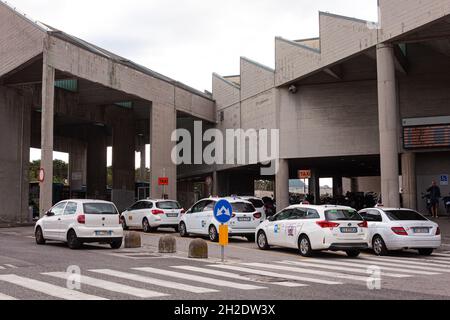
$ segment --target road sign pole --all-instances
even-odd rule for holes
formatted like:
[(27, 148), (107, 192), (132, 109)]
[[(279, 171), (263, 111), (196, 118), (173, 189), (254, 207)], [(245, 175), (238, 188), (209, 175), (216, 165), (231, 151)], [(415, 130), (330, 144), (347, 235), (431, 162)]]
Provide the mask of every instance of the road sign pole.
[(219, 228), (219, 244), (221, 247), (221, 260), (223, 264), (225, 260), (225, 246), (227, 246), (229, 241), (229, 231), (227, 223), (229, 222), (232, 217), (233, 211), (232, 205), (226, 200), (221, 200), (216, 203), (214, 210), (214, 216), (216, 220), (220, 223)]
[[(221, 260), (223, 264), (225, 261), (225, 247), (222, 243), (221, 246)], [(223, 227), (223, 224), (222, 225)]]

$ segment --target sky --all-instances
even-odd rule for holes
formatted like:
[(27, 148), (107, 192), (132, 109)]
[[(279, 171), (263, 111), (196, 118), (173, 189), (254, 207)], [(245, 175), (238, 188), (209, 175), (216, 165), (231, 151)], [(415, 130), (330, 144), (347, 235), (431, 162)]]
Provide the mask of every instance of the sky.
[[(130, 0), (126, 1), (96, 0), (8, 0), (9, 3), (34, 20), (40, 21), (106, 49), (199, 90), (211, 90), (211, 78), (213, 71), (223, 76), (239, 74), (240, 57), (244, 56), (273, 68), (275, 52), (274, 47), (274, 40), (277, 35), (292, 40), (319, 36), (319, 23), (318, 12), (323, 11), (371, 21), (378, 21), (377, 0), (180, 0)], [(55, 158), (67, 161), (67, 155), (55, 153)], [(39, 151), (31, 150), (32, 159), (39, 159)]]

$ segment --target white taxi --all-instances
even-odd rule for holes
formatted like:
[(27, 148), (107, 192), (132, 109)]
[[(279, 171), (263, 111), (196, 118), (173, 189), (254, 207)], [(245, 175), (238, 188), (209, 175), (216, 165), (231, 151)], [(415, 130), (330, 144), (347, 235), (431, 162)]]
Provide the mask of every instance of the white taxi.
[(110, 202), (94, 200), (66, 200), (60, 202), (50, 209), (43, 218), (37, 221), (35, 228), (35, 238), (37, 244), (43, 245), (49, 240), (66, 242), (71, 249), (77, 249), (81, 247), (83, 243), (108, 243), (114, 250), (122, 247), (123, 229), (120, 223), (118, 210), (114, 204)]
[(275, 246), (299, 249), (301, 255), (307, 257), (311, 256), (314, 251), (321, 251), (325, 250), (336, 251), (345, 251), (349, 257), (357, 257), (361, 251), (368, 248), (367, 240), (368, 234), (368, 226), (366, 221), (359, 215), (357, 211), (349, 207), (335, 206), (294, 205), (287, 208), (278, 213), (261, 224), (256, 231), (257, 243), (258, 247), (263, 250), (267, 250), (271, 246)]
[[(208, 235), (211, 241), (216, 242), (220, 239), (218, 232), (220, 224), (215, 218), (213, 213), (215, 205), (222, 198), (207, 198), (199, 201), (183, 215), (179, 224), (179, 228), (180, 236), (186, 237), (191, 234), (200, 235)], [(246, 201), (237, 197), (223, 199), (229, 201), (233, 209), (232, 217), (228, 224), (230, 236), (239, 236), (246, 237), (249, 241), (254, 242), (256, 228), (262, 223), (262, 216), (249, 201)]]
[(184, 210), (177, 201), (171, 200), (143, 200), (137, 202), (121, 214), (121, 222), (125, 231), (129, 228), (138, 228), (147, 233), (157, 231), (158, 228), (174, 228), (177, 233), (178, 231), (178, 226), (180, 218)]
[(439, 225), (429, 220), (419, 213), (409, 209), (387, 208), (379, 207), (361, 210), (359, 213), (368, 223), (369, 229), (369, 245), (374, 251), (376, 255), (387, 255), (389, 251), (411, 249), (418, 250), (419, 254), (427, 256), (432, 254), (434, 250), (441, 246), (441, 233)]

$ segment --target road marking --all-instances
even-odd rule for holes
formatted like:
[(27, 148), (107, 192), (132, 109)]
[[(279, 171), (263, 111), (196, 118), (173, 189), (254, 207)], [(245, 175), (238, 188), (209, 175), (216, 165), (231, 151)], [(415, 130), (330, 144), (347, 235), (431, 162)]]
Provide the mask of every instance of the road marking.
[(253, 267), (273, 269), (286, 271), (302, 273), (306, 273), (328, 277), (336, 278), (353, 280), (358, 281), (362, 281), (367, 282), (368, 277), (344, 274), (343, 273), (331, 272), (326, 271), (314, 270), (298, 267), (292, 267), (273, 265), (269, 264), (257, 263), (244, 263), (243, 265), (251, 266)]
[(19, 268), (11, 264), (4, 264), (4, 266), (5, 266), (12, 269), (16, 269)]
[(450, 265), (450, 261), (444, 260), (445, 261), (437, 260), (436, 259), (436, 258), (431, 259), (429, 258), (424, 258), (404, 257), (394, 257), (396, 256), (389, 257), (383, 257), (367, 256), (367, 259), (373, 259), (385, 261), (398, 261), (412, 263), (425, 264), (423, 263), (428, 264), (430, 265), (435, 264), (435, 266), (442, 266), (447, 267)]
[(444, 253), (432, 253), (434, 254), (430, 257), (434, 257), (436, 256), (441, 257), (445, 257), (450, 258), (450, 254)]
[[(324, 269), (354, 273), (360, 273), (364, 274), (369, 275), (368, 268), (370, 266), (366, 266), (354, 263), (338, 263), (330, 261), (324, 261), (311, 259), (307, 262), (293, 261), (283, 261), (278, 263), (287, 264), (292, 264), (305, 267), (319, 268)], [(394, 273), (390, 273), (382, 272), (381, 275), (383, 276), (397, 278), (404, 278), (411, 277), (411, 275)], [(383, 267), (384, 270), (395, 269), (391, 271), (399, 271), (399, 269), (389, 268)], [(358, 268), (352, 268), (356, 266)]]
[[(80, 282), (83, 284), (103, 289), (114, 292), (121, 293), (138, 297), (143, 298), (151, 298), (168, 296), (169, 295), (158, 292), (129, 286), (118, 283), (103, 280), (94, 278), (88, 276), (80, 275)], [(69, 275), (64, 272), (54, 272), (50, 273), (42, 273), (46, 275), (66, 280), (67, 280)]]
[(0, 293), (0, 301), (13, 300), (17, 300), (16, 298)]
[(0, 275), (0, 281), (6, 282), (26, 288), (31, 290), (43, 293), (50, 296), (67, 300), (108, 300), (103, 298), (96, 296), (83, 293), (78, 291), (72, 290), (54, 285), (44, 282), (28, 278), (21, 277), (16, 275)]
[[(173, 266), (173, 268), (175, 268), (190, 271), (198, 272), (217, 276), (239, 280), (255, 282), (259, 282), (252, 278), (239, 275), (235, 273), (221, 271), (209, 269), (190, 266)], [(297, 283), (281, 282), (265, 282), (265, 283), (278, 285), (288, 287), (296, 287), (301, 286), (301, 285)]]
[[(263, 270), (259, 270), (231, 265), (210, 265), (210, 267), (220, 268), (222, 269), (238, 271), (253, 274), (272, 277), (300, 281), (309, 282), (322, 284), (333, 285), (343, 284), (344, 283), (318, 279), (298, 276), (294, 275), (271, 272)], [(308, 286), (310, 285), (303, 284), (303, 286)]]
[(176, 272), (165, 270), (148, 267), (142, 268), (133, 268), (136, 270), (145, 272), (152, 273), (164, 276), (178, 278), (193, 281), (205, 283), (217, 286), (234, 288), (235, 289), (248, 290), (252, 290), (267, 289), (264, 287), (257, 286), (221, 280), (213, 278), (199, 276), (183, 273)]
[(6, 268), (2, 266), (0, 266), (0, 270), (5, 270)]
[(445, 265), (441, 265), (433, 263), (423, 262), (412, 261), (396, 259), (388, 259), (390, 260), (375, 258), (376, 257), (368, 259), (363, 259), (368, 263), (376, 263), (394, 266), (400, 266), (403, 268), (425, 270), (433, 272), (442, 272), (449, 273), (450, 269)]
[(211, 289), (200, 287), (182, 284), (177, 282), (167, 281), (149, 277), (119, 271), (107, 269), (98, 269), (94, 270), (89, 270), (89, 271), (110, 276), (112, 276), (129, 280), (158, 286), (173, 289), (195, 293), (211, 293), (218, 292), (218, 290)]

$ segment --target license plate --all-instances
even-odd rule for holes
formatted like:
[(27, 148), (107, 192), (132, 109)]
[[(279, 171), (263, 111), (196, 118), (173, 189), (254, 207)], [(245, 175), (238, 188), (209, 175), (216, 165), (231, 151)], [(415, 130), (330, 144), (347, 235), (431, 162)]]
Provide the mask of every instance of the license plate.
[(352, 227), (347, 227), (349, 228), (345, 227), (347, 228), (340, 228), (341, 233), (356, 233), (358, 232), (358, 228)]
[(113, 233), (110, 231), (97, 231), (95, 232), (96, 236), (105, 236), (110, 235)]
[(428, 234), (430, 229), (428, 228), (413, 228), (414, 233), (423, 234)]
[(170, 218), (178, 217), (178, 213), (167, 213), (166, 216)]
[(238, 217), (237, 221), (238, 220), (240, 222), (250, 222), (251, 220), (251, 218), (249, 217)]

